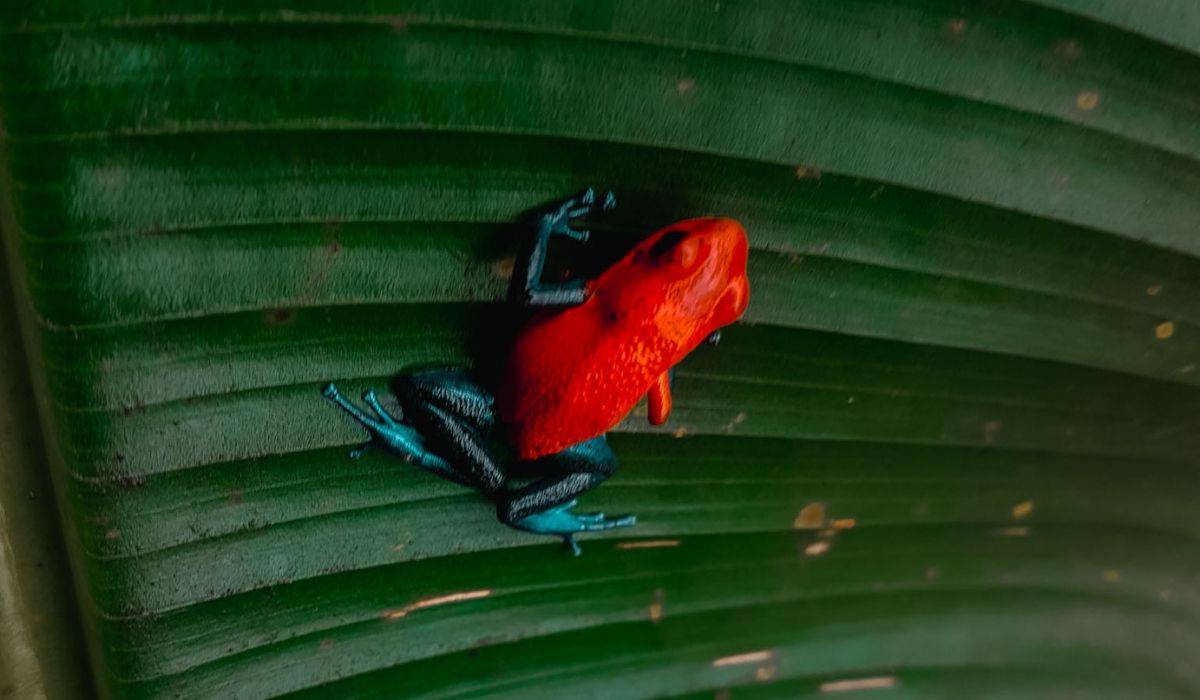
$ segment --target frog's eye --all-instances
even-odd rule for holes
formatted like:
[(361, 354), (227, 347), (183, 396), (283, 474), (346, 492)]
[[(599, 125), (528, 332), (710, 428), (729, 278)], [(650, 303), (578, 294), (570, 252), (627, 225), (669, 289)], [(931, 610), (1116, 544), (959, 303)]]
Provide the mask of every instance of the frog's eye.
[(660, 259), (675, 248), (675, 247), (685, 236), (684, 232), (679, 230), (671, 230), (663, 233), (655, 243), (649, 249), (649, 256), (653, 259)]

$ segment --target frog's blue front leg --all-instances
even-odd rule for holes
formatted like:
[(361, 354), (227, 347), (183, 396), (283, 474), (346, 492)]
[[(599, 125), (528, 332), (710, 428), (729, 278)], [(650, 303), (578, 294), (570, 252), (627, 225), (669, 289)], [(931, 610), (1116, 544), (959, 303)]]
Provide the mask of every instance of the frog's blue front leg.
[[(553, 284), (544, 282), (542, 278), (551, 238), (556, 235), (567, 237), (580, 242), (588, 241), (589, 231), (571, 228), (572, 220), (589, 213), (597, 208), (595, 191), (589, 187), (581, 196), (564, 201), (556, 210), (542, 215), (537, 220), (535, 236), (532, 245), (519, 259), (519, 267), (515, 274), (512, 293), (519, 294), (523, 303), (530, 306), (571, 305), (582, 303), (586, 297), (585, 280), (577, 279)], [(613, 193), (607, 192), (598, 207), (605, 211), (613, 209), (616, 203)]]
[(333, 383), (329, 383), (322, 390), (323, 395), (342, 409), (364, 427), (371, 436), (371, 440), (350, 452), (350, 457), (356, 460), (372, 447), (379, 446), (406, 460), (438, 475), (461, 483), (461, 478), (444, 459), (426, 449), (419, 433), (410, 427), (400, 424), (379, 402), (373, 390), (363, 393), (363, 400), (376, 415), (371, 416), (344, 397)]

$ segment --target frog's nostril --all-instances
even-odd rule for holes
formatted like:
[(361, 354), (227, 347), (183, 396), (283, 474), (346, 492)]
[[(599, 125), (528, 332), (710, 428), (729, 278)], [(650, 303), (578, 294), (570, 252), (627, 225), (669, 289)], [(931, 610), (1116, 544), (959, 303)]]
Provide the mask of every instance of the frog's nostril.
[(740, 276), (730, 282), (726, 288), (721, 302), (730, 308), (732, 314), (733, 320), (740, 318), (747, 308), (749, 299), (749, 287), (747, 278), (744, 276)]

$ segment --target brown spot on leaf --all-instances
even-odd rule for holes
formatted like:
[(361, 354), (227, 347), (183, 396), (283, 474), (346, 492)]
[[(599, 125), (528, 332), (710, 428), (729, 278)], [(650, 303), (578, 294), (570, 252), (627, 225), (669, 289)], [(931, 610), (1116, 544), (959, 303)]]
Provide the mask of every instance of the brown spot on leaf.
[(272, 309), (265, 311), (264, 320), (267, 325), (281, 325), (291, 322), (294, 318), (294, 312), (290, 309), (281, 308), (277, 309)]
[(228, 497), (228, 503), (231, 505), (241, 505), (244, 501), (244, 491), (240, 489), (231, 491)]
[(321, 651), (328, 651), (334, 649), (334, 641), (329, 638), (325, 638), (321, 640), (319, 647)]
[(497, 278), (506, 280), (511, 278), (514, 272), (515, 266), (515, 257), (509, 256), (497, 260), (492, 266), (492, 274)]
[(802, 166), (797, 167), (795, 170), (796, 178), (802, 180), (819, 180), (822, 176), (822, 170), (819, 168), (811, 166)]
[(1031, 515), (1034, 509), (1034, 504), (1032, 500), (1026, 500), (1015, 505), (1012, 509), (1012, 517), (1015, 519), (1022, 519)]
[(999, 536), (1012, 537), (1027, 537), (1030, 533), (1030, 527), (1020, 526), (1018, 527), (1007, 527), (992, 529), (992, 533)]
[(808, 556), (819, 556), (829, 551), (831, 545), (828, 540), (822, 539), (808, 544), (805, 548), (805, 554)]
[(1170, 338), (1174, 335), (1175, 329), (1175, 323), (1168, 321), (1166, 321), (1155, 327), (1155, 337), (1160, 340), (1165, 340)]
[(1105, 582), (1110, 583), (1116, 583), (1120, 581), (1121, 577), (1121, 572), (1111, 569), (1103, 572), (1102, 577)]
[(818, 529), (824, 526), (826, 518), (826, 505), (822, 502), (812, 502), (803, 507), (796, 516), (793, 522), (794, 529)]
[(691, 78), (685, 78), (678, 81), (676, 88), (679, 95), (684, 95), (691, 92), (695, 86), (695, 80)]
[(1100, 97), (1099, 93), (1092, 91), (1083, 91), (1076, 96), (1076, 106), (1083, 111), (1090, 111), (1096, 108), (1100, 101)]
[(1158, 296), (1162, 292), (1163, 288), (1163, 284), (1157, 284), (1149, 286), (1146, 290), (1146, 294), (1150, 296)]
[(1051, 50), (1053, 56), (1063, 63), (1073, 63), (1081, 57), (1082, 53), (1081, 45), (1073, 38), (1059, 40), (1054, 44)]
[(986, 422), (983, 427), (983, 434), (984, 444), (992, 445), (1004, 426), (1001, 420), (992, 420)]
[(121, 531), (116, 528), (111, 528), (105, 531), (105, 538), (109, 541), (119, 539), (121, 536)]
[(659, 588), (654, 591), (654, 600), (650, 605), (648, 609), (648, 616), (651, 622), (657, 623), (660, 622), (663, 616), (663, 607), (664, 593), (663, 589)]
[(616, 544), (616, 548), (624, 550), (641, 549), (667, 548), (678, 547), (682, 542), (678, 539), (660, 539), (658, 540), (636, 540), (620, 542)]

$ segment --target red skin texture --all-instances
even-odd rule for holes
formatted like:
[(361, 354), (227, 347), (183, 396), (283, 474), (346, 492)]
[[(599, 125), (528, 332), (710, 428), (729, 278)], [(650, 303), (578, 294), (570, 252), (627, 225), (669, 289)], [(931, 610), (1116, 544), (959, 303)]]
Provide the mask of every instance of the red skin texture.
[(585, 302), (569, 309), (540, 311), (517, 338), (497, 393), (497, 407), (520, 459), (529, 460), (555, 453), (603, 434), (622, 420), (642, 397), (650, 393), (650, 418), (660, 424), (671, 408), (665, 373), (718, 329), (741, 318), (750, 297), (746, 269), (748, 246), (744, 229), (734, 220), (718, 218), (700, 218), (678, 222), (653, 234), (587, 286), (589, 293)]

